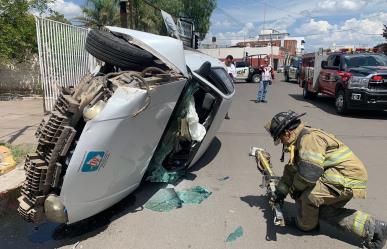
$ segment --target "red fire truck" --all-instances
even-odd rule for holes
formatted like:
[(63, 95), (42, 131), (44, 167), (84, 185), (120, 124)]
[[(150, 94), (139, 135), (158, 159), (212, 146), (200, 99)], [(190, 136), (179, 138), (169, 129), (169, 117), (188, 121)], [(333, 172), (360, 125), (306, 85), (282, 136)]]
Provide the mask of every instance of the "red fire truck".
[(303, 98), (308, 99), (316, 98), (319, 93), (327, 95), (335, 98), (335, 108), (338, 114), (345, 114), (352, 109), (381, 110), (387, 109), (387, 56), (375, 53), (371, 50), (358, 48), (354, 50), (347, 49), (336, 52), (325, 51), (321, 50), (316, 53), (305, 54), (302, 59), (302, 66), (299, 81), (299, 86), (303, 88)]

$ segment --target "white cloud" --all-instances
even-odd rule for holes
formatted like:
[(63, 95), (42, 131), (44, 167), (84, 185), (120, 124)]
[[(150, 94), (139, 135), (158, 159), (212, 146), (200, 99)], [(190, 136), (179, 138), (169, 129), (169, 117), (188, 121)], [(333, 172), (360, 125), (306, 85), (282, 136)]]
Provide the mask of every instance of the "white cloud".
[(348, 19), (339, 25), (333, 25), (326, 21), (317, 21), (311, 20), (307, 23), (302, 24), (296, 31), (301, 35), (306, 35), (306, 45), (312, 50), (319, 47), (329, 47), (334, 44), (339, 45), (374, 46), (385, 41), (383, 37), (381, 36), (383, 28), (383, 24), (387, 22), (387, 13), (380, 13), (369, 14), (369, 17), (355, 18)]
[(218, 27), (225, 28), (232, 26), (232, 23), (226, 19), (227, 20), (215, 20), (215, 21), (211, 23), (214, 27)]
[(54, 10), (64, 15), (65, 17), (70, 19), (77, 16), (81, 16), (82, 15), (82, 11), (80, 6), (71, 1), (60, 0), (56, 0), (54, 3), (50, 4), (50, 7)]
[(340, 12), (348, 10), (349, 11), (356, 11), (361, 9), (367, 5), (367, 1), (361, 0), (325, 0), (317, 3), (317, 8), (316, 6), (315, 11), (327, 10), (328, 11)]
[(330, 24), (329, 22), (324, 20), (320, 21), (315, 21), (314, 19), (310, 19), (309, 22), (303, 24), (298, 28), (295, 29), (296, 33), (300, 34), (300, 35), (320, 33), (326, 33), (330, 30), (334, 28), (335, 26)]

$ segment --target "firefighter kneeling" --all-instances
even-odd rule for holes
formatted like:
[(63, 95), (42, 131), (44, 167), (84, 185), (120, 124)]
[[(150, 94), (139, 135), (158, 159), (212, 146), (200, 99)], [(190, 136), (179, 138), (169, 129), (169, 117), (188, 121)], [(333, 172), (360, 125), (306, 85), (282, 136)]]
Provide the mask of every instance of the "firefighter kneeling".
[(290, 159), (284, 170), (283, 175), (277, 186), (276, 201), (282, 202), (288, 193), (295, 199), (298, 212), (297, 217), (292, 220), (301, 231), (311, 231), (319, 228), (319, 218), (363, 238), (367, 248), (382, 248), (386, 242), (387, 234), (387, 223), (376, 219), (364, 212), (345, 208), (343, 207), (353, 198), (366, 198), (367, 172), (362, 162), (350, 149), (333, 135), (322, 130), (309, 127), (302, 123), (300, 119), (304, 114), (299, 115), (292, 111), (277, 113), (265, 127), (274, 139), (276, 145), (282, 143), (285, 151), (290, 153)]

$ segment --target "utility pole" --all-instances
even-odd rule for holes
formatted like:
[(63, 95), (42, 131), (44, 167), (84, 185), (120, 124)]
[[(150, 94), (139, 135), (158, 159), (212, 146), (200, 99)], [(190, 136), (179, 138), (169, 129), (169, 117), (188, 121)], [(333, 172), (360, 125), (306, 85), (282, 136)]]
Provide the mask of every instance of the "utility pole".
[(127, 10), (127, 6), (128, 0), (120, 0), (120, 17), (121, 27), (124, 28), (128, 28), (128, 23)]
[(274, 68), (273, 61), (273, 45), (272, 34), (273, 30), (272, 28), (270, 35), (271, 52), (270, 59), (270, 63), (272, 68)]
[(264, 13), (263, 17), (264, 15), (263, 25), (262, 34), (265, 29), (266, 14), (266, 3), (264, 0)]
[(128, 2), (129, 6), (128, 5), (129, 15), (129, 19), (130, 21), (129, 26), (131, 29), (135, 29), (135, 22), (134, 18), (135, 20), (134, 11), (134, 2), (133, 0), (129, 0)]

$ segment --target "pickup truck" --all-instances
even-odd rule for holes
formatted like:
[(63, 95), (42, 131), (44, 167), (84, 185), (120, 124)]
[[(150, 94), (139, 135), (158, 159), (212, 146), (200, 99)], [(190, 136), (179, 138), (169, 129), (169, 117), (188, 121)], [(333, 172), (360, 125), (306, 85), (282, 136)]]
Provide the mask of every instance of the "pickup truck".
[(248, 61), (236, 61), (235, 63), (236, 71), (237, 75), (236, 80), (243, 80), (247, 82), (259, 83), (260, 81), (260, 74), (259, 69), (253, 67), (249, 65)]
[(310, 99), (315, 97), (320, 93), (330, 96), (335, 98), (335, 109), (338, 114), (345, 114), (349, 111), (354, 109), (373, 110), (383, 110), (387, 109), (387, 56), (375, 53), (350, 53), (335, 52), (328, 54), (306, 54), (303, 56), (302, 67), (299, 84), (303, 89), (303, 95), (305, 99)]
[(284, 74), (285, 80), (286, 82), (290, 82), (292, 80), (296, 80), (298, 83), (299, 79), (300, 71), (301, 70), (302, 58), (300, 57), (294, 57), (290, 60), (290, 64), (285, 66), (284, 69)]

